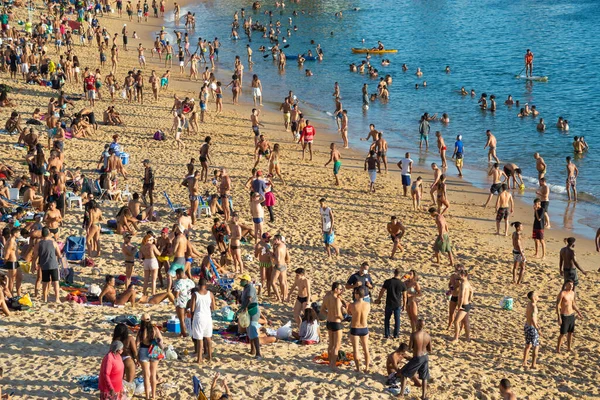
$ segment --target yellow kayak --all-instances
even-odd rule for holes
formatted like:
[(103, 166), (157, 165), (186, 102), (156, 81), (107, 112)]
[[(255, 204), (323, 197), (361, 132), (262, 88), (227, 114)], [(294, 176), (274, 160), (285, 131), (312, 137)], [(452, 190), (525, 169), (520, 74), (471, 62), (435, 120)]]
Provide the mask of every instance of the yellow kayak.
[(351, 49), (353, 53), (364, 53), (377, 54), (392, 53), (396, 53), (399, 51), (396, 49), (392, 49), (376, 50), (364, 48), (353, 48)]

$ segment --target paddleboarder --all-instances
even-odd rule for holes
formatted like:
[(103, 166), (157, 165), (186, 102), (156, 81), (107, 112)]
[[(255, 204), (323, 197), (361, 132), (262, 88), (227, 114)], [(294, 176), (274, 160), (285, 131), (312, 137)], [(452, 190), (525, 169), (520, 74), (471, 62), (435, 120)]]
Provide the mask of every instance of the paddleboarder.
[(524, 58), (525, 58), (525, 67), (526, 77), (528, 76), (532, 77), (533, 75), (533, 71), (532, 73), (533, 67), (533, 63), (534, 55), (529, 48), (527, 51)]

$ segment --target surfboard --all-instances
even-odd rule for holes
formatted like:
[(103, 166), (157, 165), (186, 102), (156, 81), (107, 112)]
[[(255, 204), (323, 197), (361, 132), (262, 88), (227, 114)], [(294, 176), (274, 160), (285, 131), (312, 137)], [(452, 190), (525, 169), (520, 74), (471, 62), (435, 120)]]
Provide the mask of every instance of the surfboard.
[(546, 76), (531, 76), (519, 75), (514, 76), (518, 79), (522, 79), (536, 81), (540, 81), (544, 82), (548, 81), (548, 77)]

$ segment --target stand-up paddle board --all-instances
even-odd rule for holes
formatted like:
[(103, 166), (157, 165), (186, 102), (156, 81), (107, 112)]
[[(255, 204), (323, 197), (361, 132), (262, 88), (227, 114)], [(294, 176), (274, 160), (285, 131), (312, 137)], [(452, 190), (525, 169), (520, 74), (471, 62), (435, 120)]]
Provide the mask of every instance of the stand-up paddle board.
[(548, 77), (546, 76), (531, 76), (519, 75), (514, 76), (518, 79), (522, 79), (534, 81), (540, 81), (544, 82), (548, 81)]

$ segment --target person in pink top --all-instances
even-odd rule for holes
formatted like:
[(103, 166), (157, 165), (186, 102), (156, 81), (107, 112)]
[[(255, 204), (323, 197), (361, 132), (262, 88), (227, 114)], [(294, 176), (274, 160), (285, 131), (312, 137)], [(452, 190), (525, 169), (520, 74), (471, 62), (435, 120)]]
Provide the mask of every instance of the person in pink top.
[(123, 343), (119, 341), (113, 341), (107, 354), (103, 359), (100, 367), (99, 380), (100, 400), (120, 400), (122, 397), (124, 366), (121, 356), (123, 349)]
[(306, 146), (308, 145), (310, 157), (310, 161), (312, 161), (312, 145), (316, 132), (315, 128), (311, 125), (309, 120), (307, 120), (306, 125), (301, 132), (300, 137), (298, 143), (302, 142), (302, 160), (304, 160)]

